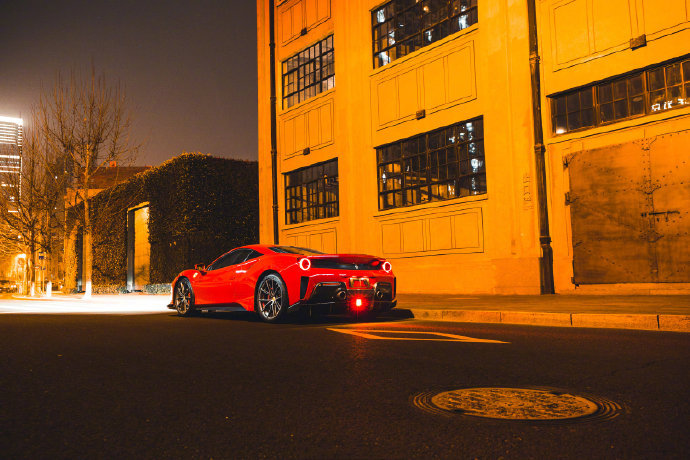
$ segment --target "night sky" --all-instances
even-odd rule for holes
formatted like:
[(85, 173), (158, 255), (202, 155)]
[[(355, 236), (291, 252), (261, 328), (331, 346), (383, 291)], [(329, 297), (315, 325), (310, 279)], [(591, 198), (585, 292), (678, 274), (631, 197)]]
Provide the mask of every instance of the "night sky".
[(156, 165), (184, 151), (197, 151), (230, 158), (257, 159), (256, 4), (255, 0), (42, 0), (0, 0), (0, 115), (28, 119), (31, 107), (38, 99), (41, 87), (52, 88), (57, 70), (68, 76), (72, 67), (89, 72), (91, 62), (114, 83), (119, 79), (125, 86), (133, 117), (133, 138), (143, 146), (136, 164)]

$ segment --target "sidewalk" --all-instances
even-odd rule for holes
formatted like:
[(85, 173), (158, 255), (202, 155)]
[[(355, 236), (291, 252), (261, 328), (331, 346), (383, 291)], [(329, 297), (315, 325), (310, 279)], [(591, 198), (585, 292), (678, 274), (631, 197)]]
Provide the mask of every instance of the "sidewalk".
[[(565, 295), (522, 296), (435, 294), (398, 294), (396, 312), (406, 314), (418, 320), (462, 322), (518, 324), (540, 326), (606, 328), (690, 332), (690, 295)], [(170, 294), (152, 295), (141, 293), (117, 295), (93, 295), (89, 301), (84, 302), (82, 293), (73, 295), (57, 293), (50, 298), (13, 295), (15, 299), (40, 303), (52, 300), (51, 310), (60, 305), (71, 311), (87, 312), (142, 311), (169, 311), (166, 307), (170, 299)]]
[(570, 295), (516, 296), (481, 295), (398, 294), (397, 310), (408, 310), (416, 320), (517, 324), (545, 326), (607, 328), (690, 332), (690, 295), (649, 295), (627, 296), (605, 295)]

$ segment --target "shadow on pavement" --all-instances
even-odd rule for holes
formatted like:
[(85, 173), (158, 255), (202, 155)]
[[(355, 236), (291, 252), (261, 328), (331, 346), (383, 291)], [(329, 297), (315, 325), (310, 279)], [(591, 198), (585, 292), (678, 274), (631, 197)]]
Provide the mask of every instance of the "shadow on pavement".
[[(353, 318), (347, 315), (325, 314), (321, 314), (309, 316), (297, 314), (292, 314), (283, 319), (279, 324), (305, 325), (304, 324), (324, 325), (341, 324), (354, 324), (362, 322), (384, 322), (399, 321), (413, 318), (412, 313), (408, 310), (393, 310), (373, 317), (369, 316), (363, 316), (359, 318)], [(212, 312), (198, 313), (186, 319), (192, 320), (197, 319), (235, 321), (242, 321), (252, 323), (260, 323), (262, 322), (254, 312)], [(169, 316), (178, 316), (173, 311)]]

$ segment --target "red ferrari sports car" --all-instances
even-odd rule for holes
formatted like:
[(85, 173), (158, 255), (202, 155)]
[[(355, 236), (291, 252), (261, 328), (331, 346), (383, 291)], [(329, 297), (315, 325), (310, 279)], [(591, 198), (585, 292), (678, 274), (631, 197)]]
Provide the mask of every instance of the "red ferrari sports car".
[(305, 309), (329, 312), (346, 312), (356, 316), (390, 310), (396, 306), (396, 280), (389, 262), (376, 256), (351, 254), (325, 254), (309, 249), (289, 246), (267, 245), (250, 245), (234, 249), (224, 254), (207, 266), (199, 265), (178, 275), (172, 284), (172, 301), (168, 308), (177, 310), (179, 315), (188, 316), (202, 310), (215, 311), (235, 311), (240, 310), (255, 311), (262, 320), (269, 322), (278, 321), (287, 313)]

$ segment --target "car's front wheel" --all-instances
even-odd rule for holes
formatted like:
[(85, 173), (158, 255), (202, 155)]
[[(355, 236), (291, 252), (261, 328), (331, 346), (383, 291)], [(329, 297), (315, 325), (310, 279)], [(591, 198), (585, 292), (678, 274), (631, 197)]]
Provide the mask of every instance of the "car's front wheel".
[(174, 306), (180, 316), (191, 316), (194, 312), (194, 297), (192, 288), (190, 282), (186, 278), (182, 278), (176, 283), (174, 293)]
[(255, 298), (255, 309), (260, 318), (264, 321), (269, 322), (277, 322), (283, 317), (287, 309), (288, 303), (287, 290), (283, 281), (277, 274), (269, 274), (261, 279), (257, 287)]

